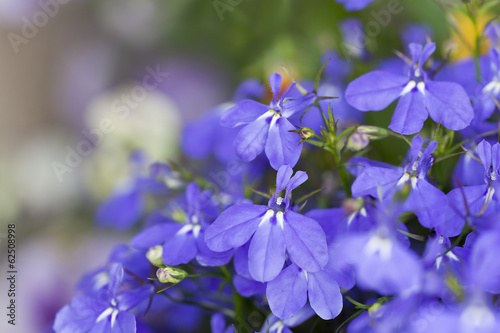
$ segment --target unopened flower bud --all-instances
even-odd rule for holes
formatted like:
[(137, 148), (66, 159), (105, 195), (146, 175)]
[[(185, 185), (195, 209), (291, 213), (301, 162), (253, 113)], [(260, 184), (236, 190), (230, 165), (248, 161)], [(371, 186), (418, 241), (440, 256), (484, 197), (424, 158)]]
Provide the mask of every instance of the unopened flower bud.
[(146, 257), (151, 263), (152, 264), (156, 266), (161, 266), (164, 264), (162, 259), (163, 247), (162, 245), (158, 245), (153, 247), (152, 247), (147, 251), (146, 256)]
[(358, 151), (363, 149), (368, 145), (370, 141), (368, 135), (357, 131), (355, 132), (349, 136), (347, 143), (347, 148), (352, 151)]
[(185, 271), (167, 266), (168, 267), (160, 268), (156, 271), (156, 275), (158, 279), (161, 283), (170, 283), (175, 284), (180, 282), (188, 275)]
[(359, 126), (356, 131), (356, 132), (361, 133), (367, 135), (370, 140), (376, 140), (381, 139), (387, 137), (388, 133), (386, 129), (374, 126), (366, 126), (362, 125), (364, 126)]
[(313, 130), (309, 128), (305, 127), (303, 129), (302, 127), (299, 133), (301, 137), (301, 138), (306, 140), (311, 138), (314, 137), (315, 134)]

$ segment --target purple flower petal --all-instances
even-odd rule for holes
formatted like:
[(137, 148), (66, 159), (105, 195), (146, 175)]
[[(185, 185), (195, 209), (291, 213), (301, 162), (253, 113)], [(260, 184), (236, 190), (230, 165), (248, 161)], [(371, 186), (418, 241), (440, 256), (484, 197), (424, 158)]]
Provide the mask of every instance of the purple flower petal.
[(361, 175), (356, 178), (352, 185), (352, 192), (355, 197), (370, 195), (374, 197), (378, 197), (379, 186), (383, 196), (395, 189), (395, 186), (403, 175), (403, 172), (398, 168), (391, 169), (376, 167), (371, 167), (366, 169)]
[(163, 224), (154, 225), (142, 231), (138, 234), (132, 238), (131, 244), (134, 248), (141, 249), (147, 249), (163, 243), (168, 239), (174, 236), (176, 232), (180, 230), (183, 225), (178, 223), (161, 223)]
[(229, 262), (233, 255), (233, 251), (231, 250), (226, 251), (222, 252), (216, 252), (209, 249), (206, 244), (204, 240), (204, 233), (202, 229), (199, 236), (196, 238), (198, 249), (198, 253), (196, 259), (199, 264), (203, 266), (211, 266), (213, 267), (225, 265)]
[(274, 73), (269, 76), (269, 81), (271, 89), (273, 93), (274, 99), (277, 100), (281, 86), (282, 82), (282, 78), (280, 74), (276, 73)]
[(109, 273), (109, 277), (108, 288), (112, 295), (115, 295), (123, 280), (124, 272), (123, 267), (121, 264), (114, 263), (111, 267)]
[(56, 315), (53, 328), (57, 332), (64, 332), (85, 333), (90, 331), (93, 327), (98, 316), (105, 308), (105, 306), (98, 304), (95, 300), (88, 296), (84, 295), (80, 295), (73, 298), (70, 304), (63, 307)]
[(276, 222), (276, 218), (274, 216), (273, 218), (263, 219), (251, 241), (248, 255), (249, 261), (249, 270), (253, 279), (260, 282), (266, 282), (275, 278), (282, 270), (285, 259), (285, 242), (282, 227)]
[(257, 295), (264, 295), (266, 288), (266, 284), (246, 278), (240, 275), (235, 275), (233, 278), (233, 283), (235, 287), (239, 294), (245, 297), (249, 297)]
[(117, 316), (115, 325), (111, 328), (111, 333), (136, 333), (136, 319), (134, 315), (135, 314), (129, 313), (131, 312), (120, 311)]
[(425, 108), (424, 96), (418, 91), (412, 91), (403, 95), (399, 100), (391, 120), (389, 128), (395, 132), (407, 135), (417, 133), (422, 129), (424, 122), (428, 117), (428, 114)]
[[(163, 260), (165, 264), (173, 266), (181, 264), (185, 264), (189, 262), (197, 256), (198, 250), (195, 237), (192, 230), (185, 232), (181, 229), (176, 235), (165, 242), (163, 248)], [(190, 226), (186, 225), (184, 228)]]
[(339, 3), (343, 4), (346, 10), (349, 11), (356, 11), (361, 10), (368, 6), (370, 4), (376, 0), (335, 0)]
[(471, 265), (470, 273), (472, 274), (475, 281), (481, 288), (494, 294), (500, 293), (500, 260), (498, 260), (498, 254), (500, 250), (500, 236), (497, 229), (495, 232), (481, 234), (476, 241), (472, 250), (470, 259)]
[(277, 173), (276, 184), (276, 192), (281, 192), (287, 185), (288, 184), (293, 173), (293, 169), (288, 165), (282, 165), (279, 169)]
[(205, 233), (205, 241), (207, 245), (211, 250), (220, 252), (241, 246), (247, 242), (253, 234), (261, 221), (264, 214), (268, 209), (266, 206), (247, 204), (235, 205), (230, 207), (220, 214), (213, 224), (208, 227)]
[(269, 131), (269, 123), (268, 125), (269, 118), (262, 117), (247, 125), (239, 132), (234, 141), (233, 146), (235, 149), (236, 155), (241, 159), (246, 162), (252, 161), (254, 159), (264, 150)]
[(431, 55), (435, 52), (436, 48), (436, 47), (435, 43), (431, 42), (427, 42), (424, 46), (420, 54), (419, 61), (418, 60), (420, 70), (423, 71), (422, 68), (424, 64)]
[(427, 228), (431, 228), (435, 227), (443, 222), (445, 210), (443, 207), (447, 207), (447, 197), (443, 192), (423, 179), (418, 179), (415, 185), (412, 189), (409, 196), (405, 202), (405, 205), (417, 215), (420, 224)]
[(273, 280), (267, 284), (266, 294), (272, 313), (276, 316), (282, 319), (286, 319), (291, 317), (300, 309), (304, 306), (307, 300), (307, 281), (304, 274), (297, 265), (293, 264), (286, 268)]
[(477, 153), (482, 163), (485, 170), (485, 171), (489, 171), (490, 166), (492, 161), (492, 151), (490, 143), (484, 140), (483, 140), (478, 144), (477, 149)]
[(379, 111), (384, 109), (399, 97), (405, 86), (409, 80), (407, 77), (397, 75), (383, 71), (374, 71), (363, 75), (350, 83), (346, 89), (345, 93), (345, 97), (348, 103), (360, 111)]
[(471, 215), (477, 214), (482, 208), (484, 204), (487, 191), (487, 187), (483, 185), (479, 185), (477, 186), (471, 186), (454, 189), (447, 194), (448, 205), (442, 225), (439, 229), (439, 232), (444, 235), (450, 237), (456, 236), (460, 234), (465, 223), (466, 210), (465, 201)]
[(425, 84), (425, 104), (431, 117), (435, 122), (440, 123), (450, 130), (461, 130), (468, 126), (474, 117), (474, 113), (468, 96), (463, 88), (458, 84), (451, 82), (443, 82), (427, 81)]
[[(284, 215), (285, 222), (284, 225), (284, 233), (287, 251), (293, 262), (303, 269), (309, 272), (315, 272), (324, 268), (328, 261), (328, 251), (326, 241), (326, 236), (320, 225), (315, 221), (307, 217), (291, 211), (287, 211)], [(279, 212), (277, 218), (279, 223)]]
[(308, 295), (311, 306), (314, 310), (322, 319), (327, 320), (332, 319), (338, 316), (342, 309), (342, 296), (340, 292), (340, 289), (336, 281), (323, 271), (308, 274)]
[(233, 128), (244, 124), (248, 124), (254, 121), (263, 114), (269, 110), (269, 106), (267, 106), (252, 100), (243, 100), (233, 107), (224, 112), (221, 117), (220, 123), (222, 126), (229, 127)]
[(269, 133), (265, 147), (265, 151), (272, 167), (277, 170), (283, 165), (288, 165), (291, 167), (295, 166), (300, 156), (303, 145), (299, 145), (300, 137), (298, 134), (289, 132), (290, 130), (294, 130), (295, 128), (287, 119), (276, 114), (269, 128)]

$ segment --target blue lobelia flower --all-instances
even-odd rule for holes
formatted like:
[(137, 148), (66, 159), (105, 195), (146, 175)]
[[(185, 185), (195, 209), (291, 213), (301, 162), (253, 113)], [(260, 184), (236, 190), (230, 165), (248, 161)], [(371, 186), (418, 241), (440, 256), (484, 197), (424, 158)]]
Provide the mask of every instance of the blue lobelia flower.
[(212, 197), (209, 191), (201, 191), (196, 183), (190, 183), (186, 189), (186, 207), (185, 212), (180, 213), (183, 217), (181, 223), (170, 220), (164, 217), (159, 213), (155, 213), (152, 218), (160, 221), (136, 235), (132, 240), (132, 246), (138, 249), (148, 249), (153, 248), (158, 245), (163, 245), (162, 257), (165, 264), (174, 266), (181, 264), (185, 264), (196, 258), (201, 265), (208, 266), (217, 266), (226, 264), (231, 258), (232, 252), (227, 251), (222, 253), (214, 252), (207, 248), (203, 237), (206, 228), (210, 222), (207, 212), (216, 206), (211, 201)]
[(365, 74), (351, 82), (346, 89), (346, 98), (348, 103), (361, 111), (379, 111), (385, 108), (395, 100), (400, 98), (392, 118), (389, 128), (396, 132), (403, 134), (413, 134), (419, 132), (423, 126), (424, 121), (430, 116), (433, 120), (452, 130), (460, 130), (469, 125), (473, 118), (474, 114), (469, 98), (464, 90), (459, 84), (452, 82), (441, 82), (433, 81), (427, 72), (423, 69), (423, 65), (436, 48), (434, 43), (428, 43), (424, 46), (417, 44), (409, 44), (412, 60), (412, 64), (408, 74), (404, 76), (378, 70)]
[(65, 306), (57, 313), (53, 328), (56, 333), (64, 333), (68, 332), (77, 333), (103, 333), (107, 332), (120, 333), (136, 333), (136, 325), (135, 316), (129, 311), (151, 296), (153, 292), (153, 286), (149, 285), (141, 286), (137, 288), (123, 291), (120, 289), (124, 276), (124, 271), (121, 264), (114, 264), (110, 267), (108, 288), (99, 296), (93, 297), (85, 295), (81, 295), (74, 297), (70, 304)]
[(369, 195), (377, 198), (379, 190), (383, 197), (394, 195), (395, 191), (400, 190), (408, 183), (410, 184), (410, 192), (408, 197), (405, 202), (405, 208), (415, 213), (424, 227), (431, 228), (437, 226), (443, 221), (444, 215), (444, 208), (447, 203), (445, 194), (440, 190), (429, 183), (426, 175), (434, 160), (432, 154), (438, 145), (436, 141), (430, 142), (427, 147), (423, 150), (423, 139), (418, 135), (412, 139), (409, 155), (408, 163), (402, 167), (380, 166), (367, 166), (356, 179), (352, 185), (352, 192), (354, 196), (364, 196)]
[(377, 207), (366, 206), (367, 214), (374, 222), (374, 227), (369, 231), (353, 232), (345, 234), (338, 240), (336, 250), (337, 261), (336, 265), (344, 265), (348, 263), (354, 267), (356, 274), (356, 280), (359, 287), (369, 290), (374, 290), (383, 295), (409, 293), (418, 290), (422, 277), (422, 266), (417, 255), (405, 243), (396, 229), (403, 226), (398, 217), (402, 210), (399, 205), (388, 206), (388, 199), (383, 202), (378, 203)]
[[(225, 210), (207, 229), (205, 235), (206, 244), (212, 251), (225, 251), (242, 246), (251, 239), (248, 256), (249, 273), (255, 281), (266, 282), (274, 279), (282, 270), (287, 252), (296, 265), (309, 272), (315, 272), (321, 270), (328, 262), (328, 252), (325, 234), (319, 224), (312, 219), (297, 213), (291, 209), (290, 196), (291, 191), (306, 181), (308, 177), (305, 172), (299, 171), (292, 177), (293, 169), (287, 165), (278, 169), (276, 184), (276, 192), (266, 205), (241, 204), (232, 206)], [(286, 188), (286, 193), (283, 199), (277, 195)]]
[(143, 170), (147, 164), (145, 155), (139, 151), (132, 153), (130, 158), (131, 172), (131, 177), (127, 181), (116, 188), (111, 194), (99, 207), (96, 213), (96, 219), (97, 223), (103, 226), (112, 227), (119, 230), (124, 230), (133, 226), (141, 217), (145, 210), (145, 196), (148, 194), (158, 194), (167, 192), (167, 188), (164, 183), (156, 179), (149, 174), (145, 174)]
[(245, 125), (237, 135), (233, 144), (237, 156), (246, 162), (253, 161), (264, 149), (272, 167), (276, 170), (283, 165), (289, 165), (294, 166), (297, 162), (301, 153), (300, 136), (288, 131), (296, 129), (287, 119), (298, 112), (302, 112), (316, 101), (316, 95), (312, 93), (298, 97), (290, 97), (296, 85), (294, 83), (284, 93), (280, 94), (282, 79), (279, 74), (275, 73), (269, 76), (271, 89), (274, 95), (269, 106), (250, 100), (243, 100), (222, 115), (221, 124), (227, 127), (234, 127)]
[[(106, 265), (83, 276), (80, 280), (77, 286), (77, 289), (89, 296), (95, 296), (103, 290), (108, 288), (109, 281), (110, 281), (112, 272), (110, 269), (111, 265), (119, 264), (128, 272), (136, 276), (148, 276), (150, 272), (151, 266), (145, 255), (144, 251), (138, 251), (124, 244), (119, 244), (114, 247), (109, 257)], [(136, 282), (131, 275), (125, 275), (122, 283)]]
[(345, 9), (348, 11), (356, 11), (361, 10), (368, 6), (370, 4), (374, 2), (376, 0), (336, 0), (336, 2), (343, 4)]
[(211, 333), (234, 333), (235, 331), (234, 327), (230, 325), (226, 327), (226, 322), (223, 315), (219, 313), (213, 314), (210, 320)]
[(447, 194), (449, 204), (443, 224), (439, 231), (450, 237), (460, 234), (465, 223), (471, 217), (486, 217), (500, 212), (500, 143), (491, 144), (484, 140), (477, 145), (477, 152), (484, 168), (484, 185), (468, 186), (454, 189)]
[(342, 48), (347, 58), (347, 62), (351, 62), (350, 56), (364, 61), (370, 60), (371, 55), (369, 51), (368, 51), (365, 32), (364, 31), (364, 26), (362, 21), (356, 18), (348, 18), (340, 22), (339, 27), (341, 31), (343, 41), (342, 44)]
[[(267, 283), (266, 294), (272, 313), (276, 316), (282, 319), (287, 319), (291, 317), (306, 304), (307, 299), (315, 312), (323, 319), (327, 320), (335, 318), (342, 311), (342, 297), (339, 286), (336, 280), (337, 273), (334, 267), (334, 263), (330, 260), (324, 270), (313, 272), (309, 272), (302, 269), (293, 263), (286, 268), (273, 280)], [(354, 278), (351, 284), (349, 281), (349, 287), (354, 286)]]
[(495, 101), (500, 101), (500, 55), (499, 50), (495, 49), (491, 49), (489, 52), (489, 58), (490, 62), (489, 71), (486, 75), (486, 83), (482, 89), (479, 98), (483, 105), (485, 113), (484, 117), (487, 118), (493, 113), (496, 107)]
[(489, 40), (490, 41), (490, 45), (493, 47), (499, 48), (500, 46), (500, 22), (497, 20), (491, 20), (485, 27), (483, 33)]

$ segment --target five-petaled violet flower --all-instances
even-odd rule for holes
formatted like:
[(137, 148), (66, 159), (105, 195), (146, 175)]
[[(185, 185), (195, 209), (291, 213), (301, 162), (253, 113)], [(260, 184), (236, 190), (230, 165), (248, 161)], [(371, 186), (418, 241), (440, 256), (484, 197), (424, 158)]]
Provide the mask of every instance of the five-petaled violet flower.
[(251, 100), (243, 100), (223, 114), (221, 120), (221, 125), (228, 127), (234, 127), (245, 125), (234, 139), (234, 146), (237, 156), (246, 162), (254, 160), (264, 149), (272, 167), (276, 170), (283, 165), (289, 165), (293, 167), (297, 162), (301, 154), (300, 135), (288, 132), (296, 129), (287, 119), (298, 112), (302, 112), (316, 101), (316, 96), (312, 93), (298, 97), (290, 97), (296, 85), (291, 85), (284, 93), (280, 93), (282, 79), (279, 74), (275, 73), (270, 75), (269, 79), (273, 97), (269, 105), (265, 105)]
[[(432, 155), (437, 146), (437, 141), (431, 141), (424, 150), (423, 147), (423, 141), (419, 134), (412, 139), (408, 161), (410, 162), (402, 167), (397, 167), (385, 164), (381, 165), (372, 162), (368, 160), (363, 160), (359, 163), (366, 166), (358, 176), (352, 185), (352, 192), (354, 196), (361, 196), (370, 195), (376, 198), (381, 193), (383, 197), (394, 195), (396, 190), (401, 190), (405, 184), (409, 183), (410, 187), (410, 193), (405, 202), (405, 208), (410, 211), (413, 211), (422, 225), (428, 228), (432, 228), (441, 223), (444, 217), (444, 211), (443, 207), (446, 207), (446, 196), (441, 190), (430, 184), (427, 178), (427, 172), (435, 159)], [(350, 163), (357, 163), (356, 159), (352, 159)]]
[[(291, 191), (306, 181), (308, 177), (305, 172), (299, 171), (292, 177), (293, 169), (287, 165), (278, 169), (276, 184), (276, 192), (270, 200), (267, 206), (248, 204), (233, 205), (223, 212), (207, 229), (205, 235), (205, 240), (209, 248), (214, 251), (225, 251), (242, 246), (251, 239), (248, 256), (249, 272), (253, 279), (262, 282), (266, 282), (275, 278), (281, 272), (288, 252), (292, 261), (299, 267), (309, 272), (315, 272), (324, 268), (328, 260), (328, 252), (325, 233), (316, 221), (291, 210), (290, 195)], [(279, 193), (286, 188), (285, 197), (278, 197)]]
[(159, 222), (141, 232), (132, 239), (132, 246), (138, 249), (150, 249), (149, 253), (156, 249), (158, 245), (162, 244), (163, 248), (162, 253), (163, 262), (168, 265), (174, 265), (185, 264), (196, 258), (201, 265), (208, 266), (216, 266), (226, 264), (230, 259), (233, 253), (227, 252), (221, 253), (210, 251), (206, 246), (203, 240), (203, 233), (210, 221), (207, 221), (207, 210), (213, 206), (211, 199), (211, 193), (208, 191), (201, 191), (196, 183), (190, 183), (186, 189), (186, 211), (179, 214), (182, 216), (182, 221), (175, 221), (167, 219), (159, 213), (153, 215)]
[[(491, 144), (484, 140), (477, 145), (477, 153), (484, 167), (484, 178), (485, 184), (473, 186), (466, 186), (450, 191), (447, 196), (449, 205), (445, 217), (441, 232), (450, 237), (460, 234), (464, 225), (469, 218), (475, 216), (479, 218), (493, 214), (500, 213), (500, 143)], [(498, 219), (493, 216), (493, 220)]]
[(443, 207), (447, 206), (446, 196), (442, 191), (429, 183), (426, 175), (434, 160), (432, 154), (437, 146), (437, 141), (431, 141), (425, 149), (423, 149), (423, 141), (419, 134), (412, 139), (408, 161), (409, 159), (409, 163), (402, 167), (397, 167), (385, 164), (380, 165), (368, 160), (352, 159), (350, 163), (355, 163), (364, 164), (365, 166), (352, 185), (352, 191), (354, 196), (363, 196), (370, 195), (377, 198), (380, 192), (383, 197), (394, 195), (396, 190), (401, 190), (406, 184), (410, 185), (410, 192), (408, 197), (405, 202), (405, 208), (410, 211), (413, 211), (423, 226), (430, 228), (437, 226), (443, 221), (444, 215), (444, 211)]
[(110, 268), (109, 277), (110, 277), (107, 289), (103, 290), (103, 293), (94, 298), (87, 295), (80, 295), (73, 298), (70, 305), (66, 305), (57, 313), (54, 324), (54, 328), (55, 332), (72, 332), (76, 333), (97, 332), (130, 333), (136, 333), (136, 322), (134, 314), (128, 311), (135, 307), (140, 303), (153, 294), (153, 285), (145, 285), (134, 289), (121, 291), (124, 274), (123, 265), (114, 263)]
[(361, 111), (379, 111), (384, 109), (395, 100), (400, 98), (392, 118), (389, 128), (396, 132), (403, 134), (413, 134), (419, 132), (423, 126), (424, 121), (430, 116), (435, 122), (439, 123), (452, 130), (461, 130), (468, 126), (474, 117), (474, 113), (469, 98), (464, 90), (459, 84), (452, 82), (434, 82), (428, 72), (424, 70), (423, 66), (426, 61), (434, 52), (436, 47), (434, 43), (429, 42), (424, 46), (412, 43), (409, 47), (412, 58), (412, 63), (409, 71), (406, 76), (397, 75), (384, 71), (377, 70), (363, 75), (349, 84), (345, 93), (347, 102)]

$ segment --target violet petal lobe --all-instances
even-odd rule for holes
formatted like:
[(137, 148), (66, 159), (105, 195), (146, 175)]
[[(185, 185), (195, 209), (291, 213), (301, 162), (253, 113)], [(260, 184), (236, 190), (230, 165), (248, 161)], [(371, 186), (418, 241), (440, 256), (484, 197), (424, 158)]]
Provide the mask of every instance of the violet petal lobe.
[(285, 118), (276, 114), (274, 115), (270, 125), (268, 137), (265, 146), (265, 153), (269, 160), (272, 167), (277, 170), (283, 165), (290, 165), (292, 168), (296, 164), (300, 156), (303, 145), (299, 145), (300, 140), (300, 136), (295, 133), (291, 133), (290, 131), (296, 128)]
[(272, 280), (281, 272), (285, 259), (285, 244), (282, 227), (277, 224), (275, 218), (262, 220), (251, 241), (248, 256), (249, 260), (248, 264), (250, 273), (253, 279), (260, 282), (266, 282)]
[(407, 135), (419, 132), (422, 128), (425, 120), (428, 118), (428, 114), (425, 108), (424, 96), (418, 91), (411, 91), (411, 92), (404, 94), (399, 100), (391, 120), (389, 128), (395, 132)]
[(345, 98), (350, 105), (361, 111), (379, 111), (384, 109), (400, 96), (403, 89), (409, 80), (407, 77), (397, 75), (383, 71), (374, 71), (363, 75), (350, 83), (346, 89), (345, 94)]
[(233, 145), (237, 156), (244, 161), (247, 162), (251, 161), (257, 157), (264, 149), (268, 137), (269, 129), (268, 118), (262, 117), (245, 126), (239, 133), (234, 140)]
[(229, 109), (224, 112), (221, 117), (220, 123), (222, 126), (229, 127), (233, 128), (241, 125), (248, 124), (256, 120), (260, 116), (265, 113), (269, 110), (270, 107), (252, 100), (243, 100), (236, 105)]
[(459, 84), (451, 82), (445, 82), (427, 81), (425, 84), (425, 105), (431, 117), (436, 123), (440, 123), (447, 128), (453, 130), (461, 130), (468, 126), (474, 117), (474, 112), (469, 99), (464, 89)]
[[(309, 272), (315, 272), (323, 269), (328, 261), (328, 251), (326, 241), (326, 236), (320, 225), (315, 221), (307, 217), (291, 211), (287, 211), (284, 215), (285, 222), (284, 225), (284, 233), (287, 250), (293, 262), (303, 269)], [(279, 223), (279, 212), (277, 218)]]
[(308, 295), (311, 306), (320, 317), (325, 320), (333, 319), (338, 316), (342, 309), (342, 297), (339, 286), (336, 281), (331, 278), (328, 274), (323, 271), (308, 274)]
[(273, 280), (267, 284), (266, 293), (270, 308), (274, 315), (282, 319), (286, 319), (291, 317), (306, 304), (307, 298), (307, 281), (305, 276), (297, 265), (293, 264), (286, 268)]
[(205, 241), (207, 245), (211, 250), (220, 252), (241, 246), (249, 240), (257, 228), (264, 214), (268, 208), (263, 206), (248, 204), (241, 204), (232, 206), (222, 212), (216, 220), (207, 229), (205, 233)]

